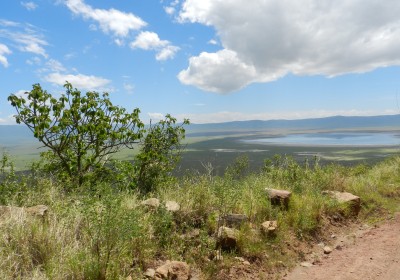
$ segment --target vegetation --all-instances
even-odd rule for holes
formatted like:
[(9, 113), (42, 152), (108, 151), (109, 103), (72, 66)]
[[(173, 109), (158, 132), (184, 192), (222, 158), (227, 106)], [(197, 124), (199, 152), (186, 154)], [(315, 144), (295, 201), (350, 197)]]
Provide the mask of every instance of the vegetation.
[[(143, 271), (153, 266), (156, 260), (174, 259), (186, 261), (206, 279), (223, 279), (230, 267), (235, 265), (235, 256), (244, 257), (262, 273), (276, 270), (284, 264), (288, 265), (304, 257), (303, 252), (291, 248), (300, 242), (323, 239), (325, 229), (335, 223), (344, 224), (349, 218), (336, 203), (320, 193), (326, 189), (352, 192), (362, 198), (362, 211), (358, 219), (369, 220), (382, 218), (396, 210), (400, 193), (400, 158), (391, 158), (373, 167), (364, 166), (344, 167), (335, 165), (321, 166), (316, 161), (301, 165), (289, 158), (277, 157), (266, 163), (265, 170), (256, 174), (245, 174), (246, 159), (242, 158), (232, 165), (223, 176), (211, 176), (212, 170), (202, 175), (193, 174), (155, 186), (150, 195), (142, 196), (138, 192), (128, 189), (114, 188), (106, 182), (97, 182), (90, 190), (65, 192), (65, 183), (45, 173), (36, 171), (17, 178), (13, 173), (10, 159), (5, 155), (2, 160), (1, 194), (2, 204), (27, 207), (40, 204), (49, 206), (49, 212), (44, 219), (38, 219), (24, 214), (2, 215), (0, 233), (3, 237), (0, 241), (0, 278), (5, 279), (124, 279), (130, 275), (135, 279), (141, 279)], [(241, 227), (238, 251), (222, 252), (223, 260), (215, 259), (216, 233), (220, 217), (228, 213), (239, 213), (248, 215), (250, 223)], [(272, 206), (264, 191), (266, 187), (284, 188), (294, 192), (288, 211)], [(168, 200), (176, 200), (181, 206), (181, 210), (175, 213), (168, 212), (163, 206), (153, 210), (141, 205), (141, 201), (150, 196), (157, 197), (163, 203)], [(259, 225), (265, 220), (277, 220), (279, 225), (275, 236), (265, 236), (258, 233)], [(125, 173), (120, 176), (131, 176)]]
[[(201, 279), (227, 279), (231, 270), (238, 268), (236, 257), (242, 257), (250, 263), (245, 272), (253, 274), (253, 278), (266, 279), (269, 273), (274, 273), (304, 258), (304, 250), (298, 249), (314, 240), (319, 242), (327, 236), (327, 230), (356, 219), (349, 210), (321, 193), (325, 190), (348, 191), (360, 197), (362, 202), (359, 220), (372, 221), (383, 218), (398, 210), (400, 191), (400, 157), (394, 157), (374, 166), (361, 165), (346, 167), (338, 165), (320, 165), (318, 157), (301, 163), (290, 157), (277, 156), (265, 161), (263, 169), (255, 173), (249, 171), (249, 157), (240, 156), (217, 177), (211, 164), (203, 164), (205, 172), (187, 174), (176, 179), (170, 174), (179, 158), (185, 131), (183, 127), (188, 121), (179, 126), (171, 115), (145, 130), (137, 116), (138, 111), (126, 115), (124, 109), (112, 105), (105, 94), (102, 98), (96, 93), (88, 93), (84, 96), (67, 84), (67, 95), (56, 100), (37, 85), (28, 95), (28, 104), (19, 97), (11, 96), (10, 100), (18, 112), (17, 120), (27, 125), (50, 150), (42, 159), (45, 163), (38, 162), (32, 165), (30, 172), (23, 174), (15, 174), (13, 162), (6, 153), (0, 160), (0, 204), (16, 207), (0, 207), (0, 279), (127, 279), (142, 279), (144, 270), (168, 259), (187, 261)], [(240, 226), (237, 245), (230, 250), (221, 251), (218, 241), (217, 233), (224, 216), (231, 213), (247, 215), (249, 221)], [(119, 149), (120, 145), (130, 145), (137, 141), (139, 151), (133, 163), (107, 159), (107, 155)], [(293, 194), (287, 208), (272, 205), (265, 192), (265, 188), (289, 189)], [(47, 205), (49, 209), (46, 215), (37, 217), (22, 209), (36, 205)], [(275, 220), (279, 226), (273, 234), (262, 234), (260, 223)], [(161, 207), (148, 207), (141, 203), (150, 196), (160, 199)], [(181, 206), (178, 212), (168, 211), (165, 201), (175, 201)], [(109, 120), (113, 125), (102, 128), (96, 125)], [(81, 156), (67, 159), (68, 155), (78, 151)], [(63, 172), (54, 173), (54, 167)]]
[(176, 126), (176, 120), (168, 114), (165, 119), (150, 127), (147, 135), (143, 124), (139, 118), (140, 109), (136, 109), (131, 113), (127, 113), (125, 109), (112, 104), (106, 92), (101, 96), (96, 92), (87, 92), (85, 96), (68, 82), (65, 84), (66, 94), (61, 96), (58, 100), (45, 90), (38, 84), (33, 85), (33, 89), (22, 96), (10, 95), (8, 99), (17, 112), (15, 116), (17, 123), (23, 123), (32, 131), (34, 136), (49, 150), (42, 153), (47, 169), (61, 176), (66, 175), (75, 182), (78, 186), (82, 186), (88, 174), (104, 172), (104, 168), (112, 155), (124, 147), (132, 149), (140, 142), (141, 150), (135, 162), (135, 168), (138, 183), (144, 191), (148, 191), (156, 180), (171, 171), (179, 158), (181, 143), (185, 131), (183, 126), (189, 123), (187, 119), (181, 126)]

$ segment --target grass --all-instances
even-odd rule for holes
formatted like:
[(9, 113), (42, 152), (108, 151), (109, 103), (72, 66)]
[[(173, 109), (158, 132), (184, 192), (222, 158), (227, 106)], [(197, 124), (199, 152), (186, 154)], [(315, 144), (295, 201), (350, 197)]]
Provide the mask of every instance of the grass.
[[(272, 272), (293, 264), (304, 256), (304, 252), (292, 249), (293, 244), (321, 239), (333, 216), (339, 213), (342, 223), (350, 219), (336, 202), (320, 194), (324, 190), (348, 191), (361, 197), (363, 207), (358, 219), (368, 221), (382, 219), (399, 210), (400, 186), (400, 157), (393, 157), (373, 166), (359, 165), (348, 167), (330, 164), (322, 166), (313, 161), (301, 166), (292, 158), (278, 156), (273, 158), (263, 171), (254, 173), (248, 170), (246, 158), (242, 157), (233, 162), (223, 175), (215, 176), (211, 165), (205, 165), (204, 173), (186, 175), (158, 186), (153, 193), (143, 196), (136, 191), (112, 187), (108, 183), (99, 182), (84, 189), (66, 193), (65, 186), (71, 183), (58, 181), (55, 177), (39, 173), (17, 176), (9, 168), (0, 169), (0, 184), (3, 204), (23, 207), (44, 204), (50, 209), (45, 219), (39, 219), (20, 212), (0, 216), (0, 279), (124, 279), (130, 275), (134, 279), (140, 279), (147, 268), (155, 268), (156, 263), (167, 259), (187, 261), (205, 279), (223, 279), (223, 275), (236, 265), (235, 257), (244, 257), (257, 271)], [(237, 250), (229, 252), (222, 251), (224, 259), (220, 261), (214, 258), (217, 243), (216, 234), (219, 224), (219, 217), (229, 213), (238, 213), (247, 215), (250, 221), (241, 227)], [(288, 211), (272, 206), (264, 190), (268, 187), (285, 189), (293, 192)], [(176, 213), (170, 213), (163, 207), (153, 210), (140, 205), (141, 201), (149, 197), (158, 197), (162, 203), (168, 200), (176, 200), (182, 209)], [(261, 233), (260, 224), (267, 220), (278, 220), (278, 228), (274, 236), (266, 236)]]

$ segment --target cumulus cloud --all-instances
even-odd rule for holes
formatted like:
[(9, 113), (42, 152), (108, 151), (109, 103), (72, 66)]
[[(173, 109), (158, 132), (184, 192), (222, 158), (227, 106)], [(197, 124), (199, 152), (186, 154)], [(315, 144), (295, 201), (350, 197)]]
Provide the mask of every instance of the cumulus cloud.
[(118, 37), (124, 37), (128, 36), (129, 32), (133, 30), (139, 30), (148, 24), (140, 18), (135, 15), (131, 13), (126, 13), (112, 8), (108, 10), (102, 9), (97, 9), (93, 8), (82, 0), (66, 0), (66, 5), (74, 14), (79, 15), (86, 19), (94, 20), (98, 23), (101, 30), (106, 33), (111, 33)]
[(58, 85), (63, 86), (67, 80), (69, 82), (75, 87), (81, 89), (93, 90), (97, 90), (102, 88), (109, 84), (111, 81), (107, 79), (90, 75), (91, 76), (80, 74), (75, 75), (71, 74), (68, 74), (52, 73), (44, 77), (45, 81)]
[(9, 65), (8, 61), (5, 55), (11, 54), (11, 52), (9, 48), (5, 45), (4, 44), (0, 44), (0, 64), (7, 68)]
[(29, 11), (31, 11), (35, 10), (38, 6), (38, 5), (31, 1), (27, 2), (21, 2), (21, 5)]
[(169, 41), (165, 40), (161, 40), (157, 34), (153, 32), (147, 31), (141, 31), (138, 35), (134, 41), (130, 45), (131, 49), (139, 48), (145, 50), (153, 50), (157, 51), (156, 58), (158, 60), (166, 60), (174, 57), (176, 53), (179, 49), (179, 47), (173, 46)]
[[(214, 28), (224, 49), (214, 53), (203, 53), (190, 59), (188, 68), (180, 73), (178, 77), (182, 83), (196, 86), (204, 90), (222, 93), (234, 91), (254, 82), (269, 82), (280, 78), (289, 73), (297, 75), (322, 75), (330, 77), (348, 73), (362, 73), (381, 67), (400, 65), (400, 17), (400, 2), (395, 0), (380, 1), (376, 0), (339, 0), (334, 2), (315, 0), (287, 0), (275, 1), (255, 0), (251, 1), (241, 0), (224, 1), (220, 0), (185, 0), (179, 14), (179, 20), (183, 22), (200, 23)], [(218, 78), (208, 73), (220, 74)]]

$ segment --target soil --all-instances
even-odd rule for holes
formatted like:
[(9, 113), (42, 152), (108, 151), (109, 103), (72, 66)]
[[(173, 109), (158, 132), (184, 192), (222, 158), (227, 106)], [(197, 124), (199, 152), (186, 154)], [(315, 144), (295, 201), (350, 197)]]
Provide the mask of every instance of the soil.
[[(360, 226), (350, 234), (336, 237), (334, 234), (328, 244), (320, 244), (313, 249), (314, 253), (307, 255), (306, 261), (299, 265), (291, 272), (281, 278), (287, 280), (396, 280), (400, 279), (400, 214), (396, 214), (392, 219), (373, 227), (365, 226)], [(325, 254), (323, 249), (327, 245), (334, 250), (329, 254)]]

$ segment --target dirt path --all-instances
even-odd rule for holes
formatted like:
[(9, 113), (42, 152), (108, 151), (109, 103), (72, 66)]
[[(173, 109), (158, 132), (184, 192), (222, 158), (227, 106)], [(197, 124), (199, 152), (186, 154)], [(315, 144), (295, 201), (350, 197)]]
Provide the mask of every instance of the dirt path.
[(394, 219), (388, 221), (377, 227), (366, 230), (360, 230), (359, 232), (349, 236), (334, 241), (332, 248), (334, 248), (332, 253), (328, 255), (320, 255), (319, 260), (310, 267), (298, 267), (283, 279), (288, 280), (400, 280), (400, 214), (397, 214)]

